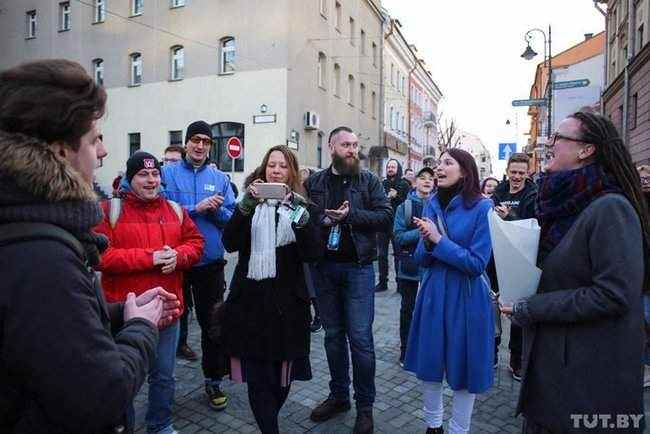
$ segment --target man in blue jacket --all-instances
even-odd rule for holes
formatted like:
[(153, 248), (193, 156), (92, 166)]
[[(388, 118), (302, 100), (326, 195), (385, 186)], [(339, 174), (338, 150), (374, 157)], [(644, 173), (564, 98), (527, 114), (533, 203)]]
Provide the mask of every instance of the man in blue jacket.
[(435, 186), (435, 171), (430, 167), (425, 167), (420, 170), (415, 178), (415, 189), (410, 192), (406, 200), (397, 207), (394, 222), (394, 238), (396, 250), (395, 254), (399, 257), (399, 267), (397, 271), (397, 289), (402, 298), (400, 313), (400, 356), (399, 363), (403, 366), (409, 332), (419, 284), (421, 277), (420, 269), (413, 257), (414, 252), (421, 237), (419, 230), (413, 222), (413, 217), (421, 218), (424, 205), (430, 196)]
[(205, 121), (196, 121), (188, 126), (186, 134), (186, 158), (176, 163), (163, 166), (163, 179), (165, 183), (165, 193), (168, 199), (178, 202), (186, 209), (206, 240), (202, 258), (185, 276), (185, 285), (190, 285), (194, 300), (196, 314), (201, 330), (202, 364), (205, 381), (205, 388), (211, 408), (222, 411), (227, 406), (228, 398), (220, 389), (221, 378), (225, 373), (225, 361), (216, 343), (208, 335), (213, 307), (222, 300), (225, 286), (224, 275), (224, 250), (222, 242), (222, 231), (232, 214), (236, 203), (228, 178), (224, 173), (208, 164), (209, 151), (213, 144), (211, 127)]

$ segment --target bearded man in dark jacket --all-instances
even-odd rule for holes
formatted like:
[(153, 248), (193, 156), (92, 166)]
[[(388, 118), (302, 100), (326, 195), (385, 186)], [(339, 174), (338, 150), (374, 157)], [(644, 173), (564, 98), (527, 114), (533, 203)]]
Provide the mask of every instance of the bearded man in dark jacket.
[(96, 122), (104, 112), (106, 94), (77, 63), (64, 60), (47, 60), (24, 64), (0, 73), (0, 190), (0, 349), (0, 432), (16, 434), (53, 433), (107, 433), (132, 431), (132, 401), (142, 384), (155, 354), (158, 337), (157, 326), (166, 326), (171, 316), (179, 313), (179, 301), (159, 287), (149, 290), (137, 298), (131, 292), (125, 303), (107, 305), (91, 267), (99, 263), (100, 253), (107, 247), (107, 239), (91, 230), (103, 217), (92, 187), (93, 173), (98, 159), (107, 156)]
[[(387, 162), (386, 169), (386, 177), (382, 182), (384, 190), (389, 200), (394, 216), (397, 209), (406, 199), (411, 188), (410, 182), (403, 177), (403, 170), (401, 164), (396, 159), (391, 159)], [(395, 252), (395, 247), (392, 236), (392, 232), (377, 232), (378, 261), (379, 281), (375, 288), (375, 292), (382, 292), (388, 290), (388, 258), (389, 254), (388, 249), (389, 243), (393, 245), (393, 252)], [(394, 255), (394, 262), (396, 277), (398, 268), (398, 257)]]

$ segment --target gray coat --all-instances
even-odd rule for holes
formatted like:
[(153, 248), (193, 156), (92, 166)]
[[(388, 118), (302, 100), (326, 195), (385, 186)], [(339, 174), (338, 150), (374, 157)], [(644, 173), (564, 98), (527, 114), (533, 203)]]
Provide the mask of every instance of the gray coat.
[[(608, 194), (592, 202), (580, 215), (564, 238), (547, 257), (542, 265), (543, 272), (537, 294), (518, 307), (514, 320), (528, 324), (524, 329), (524, 375), (517, 412), (554, 433), (585, 432), (585, 427), (574, 429), (575, 415), (611, 414), (614, 423), (617, 414), (643, 414), (643, 357), (644, 343), (642, 289), (644, 267), (640, 221), (632, 205), (622, 195)], [(599, 428), (587, 430), (594, 433), (605, 431), (600, 423)], [(631, 429), (617, 432), (642, 432)]]

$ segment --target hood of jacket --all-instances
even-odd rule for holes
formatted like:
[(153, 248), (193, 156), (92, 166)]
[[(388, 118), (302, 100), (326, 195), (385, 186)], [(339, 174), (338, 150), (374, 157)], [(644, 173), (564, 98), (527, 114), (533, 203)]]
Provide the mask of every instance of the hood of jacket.
[(411, 200), (415, 202), (422, 203), (422, 204), (431, 197), (433, 196), (433, 192), (428, 198), (424, 199), (418, 196), (416, 191), (417, 190), (413, 189), (408, 193), (407, 200)]
[(398, 180), (402, 178), (403, 176), (403, 169), (401, 164), (398, 160), (394, 159), (389, 159), (387, 163), (387, 164), (392, 161), (394, 161), (396, 162), (398, 167), (397, 170), (396, 175), (392, 177), (388, 177), (385, 179), (394, 180)]
[(76, 201), (96, 202), (97, 197), (93, 189), (71, 165), (53, 152), (47, 143), (41, 140), (18, 133), (9, 133), (0, 131), (0, 191), (0, 206), (7, 205), (17, 205), (38, 202), (53, 203), (57, 202)]

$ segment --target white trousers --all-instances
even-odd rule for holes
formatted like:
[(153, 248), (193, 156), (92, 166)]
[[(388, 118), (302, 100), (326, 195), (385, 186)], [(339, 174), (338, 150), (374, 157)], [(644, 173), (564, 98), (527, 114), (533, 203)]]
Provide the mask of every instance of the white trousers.
[[(471, 420), (475, 398), (475, 394), (469, 393), (467, 390), (453, 391), (452, 415), (449, 422), (448, 431), (452, 434), (462, 434), (469, 433)], [(423, 382), (423, 395), (424, 405), (423, 410), (428, 427), (433, 428), (441, 427), (443, 423), (443, 401), (442, 396), (443, 388), (442, 383), (428, 382)]]

